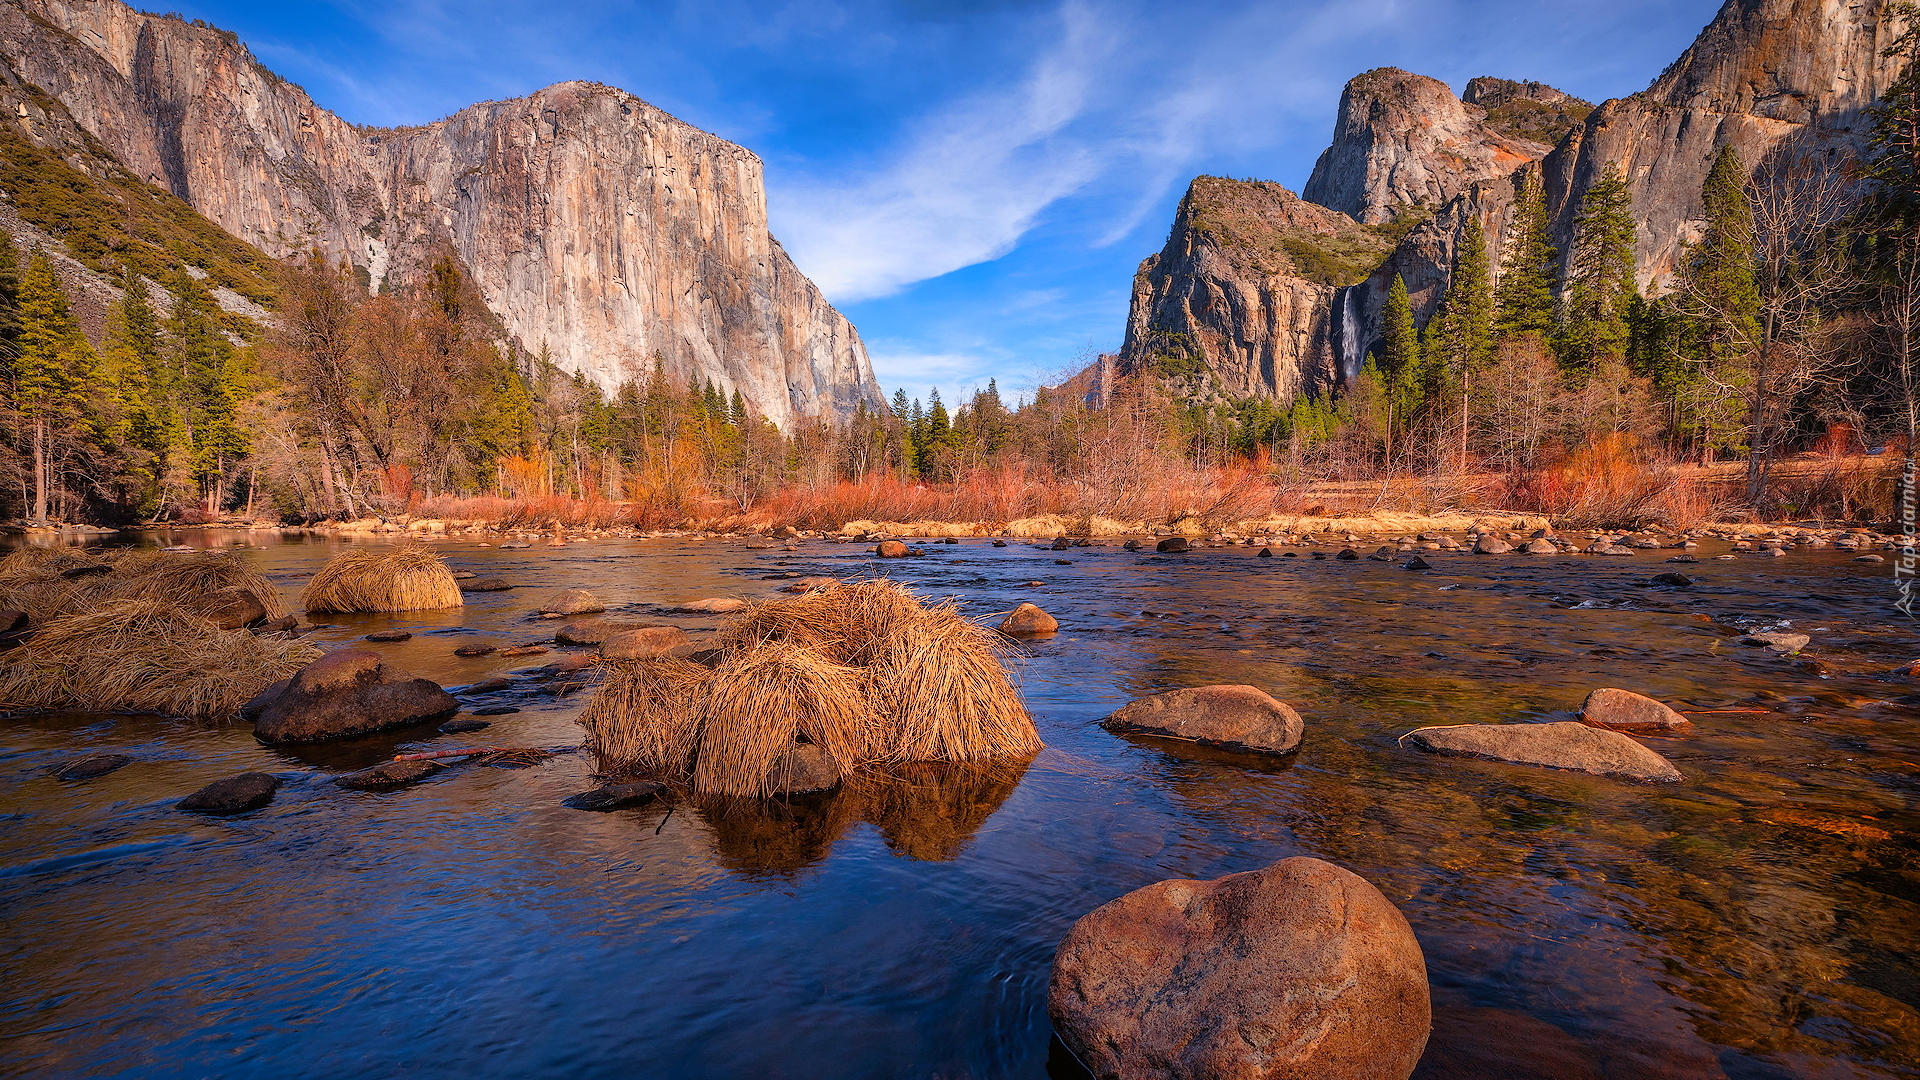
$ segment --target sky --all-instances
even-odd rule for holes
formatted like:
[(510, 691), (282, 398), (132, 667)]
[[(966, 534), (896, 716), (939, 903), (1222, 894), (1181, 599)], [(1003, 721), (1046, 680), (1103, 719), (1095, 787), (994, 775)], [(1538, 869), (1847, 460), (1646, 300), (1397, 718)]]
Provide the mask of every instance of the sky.
[(169, 0), (169, 8), (238, 33), (260, 60), (350, 122), (383, 126), (429, 122), (477, 101), (515, 97), (568, 78), (620, 86), (683, 120), (751, 149), (765, 161), (771, 228), (798, 264), (862, 332), (884, 391), (957, 401), (994, 378), (1006, 396), (1025, 396), (1122, 343), (1133, 270), (1164, 244), (1177, 202), (1194, 175), (1273, 179), (1298, 191), (1329, 139), (1343, 83), (1362, 71), (1389, 65), (1436, 77), (1459, 91), (1475, 75), (1539, 80), (1594, 102), (1643, 90), (1712, 17), (1721, 0), (1284, 0), (1171, 3), (1147, 0), (719, 0), (646, 3), (582, 0)]

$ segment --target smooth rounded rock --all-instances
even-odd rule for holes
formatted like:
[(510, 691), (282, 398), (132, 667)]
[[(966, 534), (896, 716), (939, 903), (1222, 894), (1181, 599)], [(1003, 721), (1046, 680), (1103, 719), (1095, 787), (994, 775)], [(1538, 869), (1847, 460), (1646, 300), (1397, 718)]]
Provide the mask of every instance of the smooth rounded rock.
[(997, 626), (999, 632), (1011, 637), (1030, 637), (1056, 633), (1059, 625), (1057, 619), (1036, 605), (1029, 602), (1022, 602)]
[(544, 602), (538, 611), (542, 614), (566, 616), (600, 613), (606, 610), (605, 605), (592, 593), (583, 589), (571, 588), (557, 591)]
[(108, 774), (133, 763), (135, 759), (128, 755), (112, 753), (95, 753), (66, 763), (51, 770), (50, 775), (57, 779), (72, 781), (87, 780)]
[(1469, 724), (1420, 728), (1401, 737), (1401, 743), (1430, 753), (1477, 758), (1580, 772), (1639, 782), (1678, 782), (1685, 778), (1667, 759), (1620, 733), (1573, 722), (1539, 724)]
[(1322, 860), (1296, 856), (1260, 870), (1208, 881), (1170, 880), (1140, 888), (1088, 913), (1074, 925), (1056, 951), (1049, 988), (1049, 1014), (1062, 1041), (1097, 1078), (1117, 1080), (1407, 1080), (1421, 1056), (1432, 1022), (1424, 956), (1406, 919), (1377, 889), (1360, 877)]
[(1156, 551), (1162, 553), (1183, 553), (1191, 550), (1191, 544), (1186, 537), (1175, 536), (1162, 539), (1156, 545)]
[(904, 542), (896, 540), (885, 540), (876, 545), (873, 553), (880, 558), (905, 558), (909, 553), (908, 547)]
[(1744, 635), (1740, 640), (1740, 644), (1752, 647), (1763, 647), (1775, 651), (1786, 653), (1796, 653), (1810, 643), (1810, 637), (1805, 634), (1785, 632), (1757, 632)]
[(602, 644), (612, 637), (621, 632), (646, 628), (649, 624), (639, 622), (596, 618), (567, 623), (556, 632), (555, 639), (558, 644), (572, 646), (594, 646)]
[(1600, 688), (1592, 691), (1584, 701), (1581, 710), (1581, 722), (1591, 726), (1635, 735), (1652, 736), (1679, 736), (1693, 733), (1693, 725), (1686, 717), (1657, 700), (1626, 690), (1614, 688)]
[(600, 646), (600, 656), (610, 660), (626, 660), (641, 659), (664, 655), (689, 644), (690, 639), (683, 629), (671, 626), (653, 626), (625, 630), (610, 636)]
[(271, 802), (280, 782), (278, 778), (268, 773), (250, 772), (211, 783), (177, 803), (178, 808), (186, 811), (221, 814), (239, 813), (259, 808)]
[(253, 591), (241, 586), (229, 586), (183, 600), (182, 606), (224, 630), (240, 629), (263, 621), (270, 615), (267, 607)]
[(1489, 555), (1507, 554), (1513, 550), (1511, 545), (1491, 534), (1481, 534), (1477, 538), (1472, 550), (1474, 554)]
[(818, 745), (797, 743), (775, 760), (770, 772), (770, 789), (775, 794), (796, 794), (829, 789), (841, 782), (842, 774), (829, 755)]
[(1215, 685), (1174, 690), (1133, 701), (1102, 720), (1102, 724), (1114, 730), (1187, 740), (1231, 749), (1283, 754), (1297, 747), (1303, 734), (1303, 720), (1292, 707), (1249, 685)]
[(747, 606), (746, 601), (736, 598), (707, 598), (676, 606), (671, 610), (688, 613), (727, 613), (742, 610)]
[(390, 728), (444, 720), (458, 711), (459, 703), (437, 683), (386, 670), (379, 654), (366, 650), (339, 650), (311, 663), (283, 685), (275, 684), (242, 707), (241, 716), (255, 720), (255, 736), (268, 743), (309, 742), (360, 735)]

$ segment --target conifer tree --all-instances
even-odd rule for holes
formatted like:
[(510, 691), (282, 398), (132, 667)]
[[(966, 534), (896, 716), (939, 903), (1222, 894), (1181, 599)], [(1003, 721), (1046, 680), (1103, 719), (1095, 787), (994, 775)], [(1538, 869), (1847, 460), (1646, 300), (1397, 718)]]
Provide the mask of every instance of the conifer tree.
[(1550, 222), (1544, 192), (1544, 178), (1533, 170), (1524, 174), (1515, 202), (1507, 240), (1501, 260), (1493, 335), (1499, 344), (1527, 335), (1536, 335), (1544, 341), (1554, 328), (1555, 301), (1554, 290), (1558, 251), (1552, 242)]
[(1628, 344), (1627, 314), (1631, 297), (1636, 293), (1634, 247), (1637, 235), (1630, 190), (1616, 163), (1610, 162), (1584, 195), (1568, 265), (1565, 309), (1556, 350), (1564, 364), (1585, 370), (1604, 357), (1624, 357)]
[(1493, 299), (1485, 235), (1477, 219), (1471, 219), (1463, 231), (1445, 298), (1436, 321), (1439, 329), (1429, 328), (1429, 338), (1438, 347), (1427, 351), (1432, 375), (1454, 386), (1462, 376), (1483, 369), (1491, 362), (1493, 351)]
[(27, 426), (33, 472), (31, 516), (36, 520), (48, 520), (64, 448), (83, 416), (83, 405), (95, 358), (70, 309), (68, 299), (45, 253), (35, 252), (20, 280), (20, 351), (12, 370), (13, 406)]
[(1424, 382), (1421, 360), (1421, 342), (1416, 329), (1408, 292), (1403, 277), (1397, 273), (1389, 289), (1382, 315), (1382, 348), (1378, 366), (1388, 385), (1388, 394), (1397, 429), (1404, 430), (1424, 398)]

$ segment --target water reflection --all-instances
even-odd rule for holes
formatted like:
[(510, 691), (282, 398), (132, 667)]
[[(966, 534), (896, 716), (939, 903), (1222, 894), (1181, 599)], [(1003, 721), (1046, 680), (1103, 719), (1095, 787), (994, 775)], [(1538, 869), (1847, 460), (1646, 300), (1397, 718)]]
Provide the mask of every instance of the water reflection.
[[(1435, 556), (1433, 572), (1210, 549), (1177, 559), (1085, 548), (1064, 568), (1047, 552), (944, 544), (909, 565), (877, 565), (851, 544), (756, 553), (720, 544), (609, 541), (518, 551), (439, 541), (455, 568), (507, 577), (515, 591), (471, 596), (464, 611), (342, 618), (314, 636), (331, 644), (398, 627), (414, 639), (378, 648), (390, 664), (452, 686), (509, 679), (471, 704), (520, 707), (477, 735), (412, 729), (312, 748), (262, 748), (247, 727), (111, 716), (0, 718), (0, 903), (17, 932), (0, 951), (0, 1074), (315, 1077), (339, 1074), (832, 1077), (1072, 1075), (1050, 1052), (1043, 997), (1053, 946), (1076, 917), (1129, 889), (1168, 877), (1214, 877), (1304, 853), (1335, 860), (1376, 883), (1407, 915), (1426, 952), (1438, 1011), (1424, 1080), (1512, 1076), (1757, 1079), (1920, 1076), (1920, 731), (1913, 726), (1920, 683), (1883, 674), (1920, 654), (1920, 633), (1893, 612), (1886, 573), (1829, 551), (1696, 564), (1692, 590), (1649, 587), (1659, 556), (1617, 560)], [(388, 795), (344, 792), (326, 778), (396, 753), (463, 745), (572, 745), (581, 698), (546, 694), (524, 659), (454, 656), (468, 639), (524, 643), (552, 635), (532, 611), (550, 589), (586, 586), (621, 614), (709, 633), (717, 619), (660, 610), (705, 596), (772, 595), (785, 574), (845, 577), (885, 571), (983, 616), (1033, 599), (1062, 620), (1057, 637), (1025, 645), (1019, 676), (1049, 750), (1010, 771), (895, 768), (817, 798), (584, 815), (559, 804), (594, 783), (578, 754), (516, 772), (458, 767)], [(1589, 689), (1620, 684), (1699, 711), (1694, 738), (1658, 744), (1689, 779), (1657, 790), (1577, 775), (1409, 753), (1394, 740), (1417, 724), (1570, 717)], [(1298, 706), (1307, 724), (1298, 753), (1270, 760), (1111, 734), (1096, 722), (1128, 698), (1160, 688), (1248, 682)], [(171, 803), (206, 782), (257, 768), (287, 780), (273, 806), (231, 821), (186, 820)], [(246, 540), (287, 599), (339, 541), (263, 534)], [(1738, 646), (1739, 631), (1786, 622), (1816, 639), (1804, 659)], [(126, 753), (135, 763), (91, 782), (54, 781), (46, 768), (89, 752)], [(204, 545), (236, 536), (166, 536)]]

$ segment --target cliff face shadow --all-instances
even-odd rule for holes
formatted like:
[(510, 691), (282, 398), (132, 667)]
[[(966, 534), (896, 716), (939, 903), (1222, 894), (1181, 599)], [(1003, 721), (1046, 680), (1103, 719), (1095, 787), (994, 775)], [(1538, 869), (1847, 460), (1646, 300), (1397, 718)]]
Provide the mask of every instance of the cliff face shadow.
[(957, 859), (979, 829), (1016, 789), (1032, 759), (1027, 758), (978, 763), (911, 763), (861, 769), (831, 792), (763, 799), (692, 796), (689, 803), (712, 832), (716, 861), (749, 879), (791, 877), (825, 860), (835, 843), (853, 826), (863, 820), (873, 825), (894, 854), (927, 862)]

